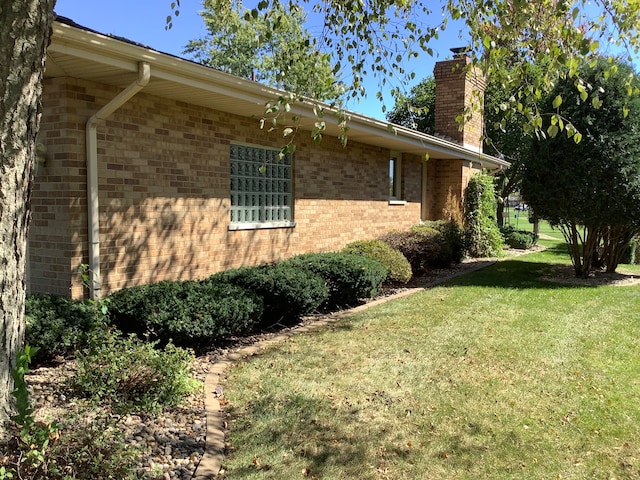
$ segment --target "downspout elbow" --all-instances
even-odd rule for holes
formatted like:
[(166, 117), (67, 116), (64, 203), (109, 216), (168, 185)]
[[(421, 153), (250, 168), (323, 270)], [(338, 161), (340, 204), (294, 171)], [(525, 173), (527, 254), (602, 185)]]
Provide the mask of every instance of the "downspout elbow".
[(86, 127), (86, 152), (87, 174), (88, 226), (88, 244), (90, 284), (90, 298), (95, 299), (100, 298), (101, 281), (100, 276), (99, 204), (97, 138), (97, 125), (99, 121), (107, 118), (139, 92), (149, 83), (151, 75), (150, 65), (146, 62), (139, 62), (138, 67), (138, 75), (137, 79), (87, 120)]

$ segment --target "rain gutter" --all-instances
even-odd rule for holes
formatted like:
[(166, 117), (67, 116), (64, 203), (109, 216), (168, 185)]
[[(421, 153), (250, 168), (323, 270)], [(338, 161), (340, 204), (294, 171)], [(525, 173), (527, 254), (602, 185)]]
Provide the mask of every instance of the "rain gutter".
[(101, 287), (99, 221), (99, 201), (98, 168), (97, 124), (107, 118), (128, 101), (147, 85), (150, 79), (151, 73), (150, 65), (146, 62), (138, 62), (138, 78), (119, 94), (88, 119), (86, 126), (86, 152), (87, 174), (88, 216), (88, 237), (89, 257), (90, 299), (97, 299), (101, 298), (100, 291)]

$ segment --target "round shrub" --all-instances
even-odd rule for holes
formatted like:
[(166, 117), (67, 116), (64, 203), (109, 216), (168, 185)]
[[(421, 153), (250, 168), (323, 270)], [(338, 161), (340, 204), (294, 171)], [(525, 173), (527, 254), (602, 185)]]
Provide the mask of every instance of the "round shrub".
[(319, 276), (286, 263), (281, 263), (251, 267), (243, 267), (217, 273), (204, 282), (226, 282), (243, 287), (254, 292), (263, 299), (264, 309), (261, 322), (261, 326), (270, 326), (275, 324), (292, 325), (299, 321), (300, 317), (314, 312), (323, 303), (328, 299), (329, 292), (325, 281)]
[(133, 333), (166, 343), (170, 341), (180, 346), (199, 347), (230, 336), (241, 335), (251, 332), (262, 313), (262, 301), (256, 294), (238, 286), (220, 282), (216, 283), (189, 281), (164, 281), (156, 283), (131, 287), (116, 292), (109, 297), (109, 307), (112, 320), (122, 331)]
[(526, 250), (533, 247), (537, 242), (538, 238), (539, 237), (532, 232), (521, 230), (517, 230), (510, 226), (505, 226), (501, 228), (501, 233), (504, 239), (504, 241), (510, 248)]
[(89, 337), (93, 331), (104, 326), (105, 322), (103, 315), (95, 303), (72, 300), (67, 297), (55, 295), (28, 295), (25, 300), (25, 315), (26, 325), (25, 342), (33, 347), (38, 347), (37, 361), (49, 360), (57, 356), (71, 357), (78, 350), (87, 346)]
[(409, 262), (413, 275), (419, 275), (423, 273), (431, 267), (439, 266), (442, 257), (441, 234), (432, 227), (422, 226), (408, 231), (396, 231), (385, 234), (380, 239), (391, 247), (401, 252)]
[(386, 268), (378, 261), (352, 254), (332, 252), (334, 253), (320, 253), (304, 254), (285, 260), (283, 264), (297, 267), (314, 273), (323, 278), (329, 288), (329, 297), (324, 304), (324, 308), (339, 308), (356, 305), (363, 299), (374, 297), (378, 293), (387, 274)]
[(405, 256), (398, 250), (392, 248), (387, 244), (380, 240), (353, 241), (342, 250), (343, 253), (354, 254), (375, 260), (382, 264), (387, 270), (386, 282), (406, 283), (410, 280), (412, 275), (411, 266)]

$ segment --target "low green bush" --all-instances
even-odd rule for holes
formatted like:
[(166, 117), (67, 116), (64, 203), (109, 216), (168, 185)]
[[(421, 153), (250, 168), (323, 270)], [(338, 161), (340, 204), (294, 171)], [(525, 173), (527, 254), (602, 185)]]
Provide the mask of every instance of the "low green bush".
[[(111, 415), (109, 409), (81, 408), (77, 411), (68, 412), (57, 421), (44, 421), (36, 418), (25, 378), (36, 350), (27, 344), (17, 356), (16, 365), (11, 371), (14, 382), (15, 414), (7, 426), (11, 439), (0, 464), (0, 479), (19, 478), (62, 480), (103, 480), (116, 478), (126, 480), (150, 478), (137, 470), (138, 459), (142, 453), (140, 449), (126, 444), (124, 434), (116, 427), (117, 417)], [(91, 338), (97, 338), (98, 332)], [(101, 334), (107, 330), (100, 330)]]
[(328, 299), (329, 291), (325, 281), (319, 276), (286, 263), (281, 263), (251, 267), (243, 267), (218, 273), (210, 277), (204, 282), (227, 282), (251, 290), (263, 298), (264, 310), (260, 324), (264, 326), (271, 326), (275, 324), (291, 325), (299, 321), (300, 317), (312, 313)]
[(69, 382), (70, 388), (78, 395), (88, 398), (98, 405), (107, 405), (116, 413), (153, 413), (158, 411), (164, 406), (175, 406), (188, 394), (194, 391), (198, 383), (190, 377), (194, 356), (192, 352), (169, 343), (162, 349), (157, 348), (157, 342), (143, 341), (133, 334), (126, 336), (120, 332), (107, 330), (92, 339), (92, 345), (76, 358), (77, 367)]
[(111, 321), (124, 332), (133, 333), (166, 343), (170, 341), (179, 346), (196, 347), (205, 346), (230, 336), (243, 335), (252, 331), (259, 320), (263, 310), (262, 301), (256, 294), (239, 286), (221, 282), (171, 281), (164, 281), (127, 288), (114, 293), (108, 298)]
[(503, 226), (500, 230), (504, 239), (504, 243), (511, 248), (525, 250), (531, 248), (537, 244), (538, 236), (532, 232), (522, 230), (518, 230), (511, 226)]
[(313, 272), (323, 278), (329, 288), (329, 297), (323, 306), (328, 309), (339, 308), (356, 305), (363, 299), (374, 297), (378, 293), (387, 274), (386, 268), (378, 261), (352, 254), (333, 252), (329, 253), (317, 253), (305, 254), (290, 258), (281, 263)]
[(57, 295), (27, 295), (25, 302), (25, 319), (26, 323), (25, 342), (38, 350), (36, 363), (49, 360), (58, 356), (66, 357), (73, 356), (74, 352), (87, 346), (89, 337), (95, 330), (104, 326), (105, 320), (103, 314), (95, 303), (72, 300), (70, 298)]
[(421, 226), (407, 231), (396, 231), (390, 232), (380, 237), (380, 240), (386, 243), (391, 247), (401, 252), (409, 262), (413, 275), (420, 275), (430, 268), (442, 266), (442, 234), (432, 227), (425, 226)]
[(365, 240), (349, 243), (342, 251), (343, 253), (354, 254), (375, 260), (382, 264), (387, 270), (386, 282), (406, 283), (410, 280), (412, 275), (411, 266), (406, 258), (400, 251), (393, 248), (381, 240)]

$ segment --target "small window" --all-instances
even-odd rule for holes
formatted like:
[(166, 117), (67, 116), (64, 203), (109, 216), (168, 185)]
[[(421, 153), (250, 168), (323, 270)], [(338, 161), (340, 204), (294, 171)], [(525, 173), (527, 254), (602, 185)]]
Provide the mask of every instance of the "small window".
[(263, 147), (232, 144), (230, 157), (231, 207), (231, 229), (283, 227), (294, 225), (292, 221), (292, 163), (291, 154), (280, 159), (279, 150)]
[(396, 154), (391, 157), (389, 161), (389, 199), (392, 201), (398, 201), (402, 200), (402, 160), (400, 155)]

